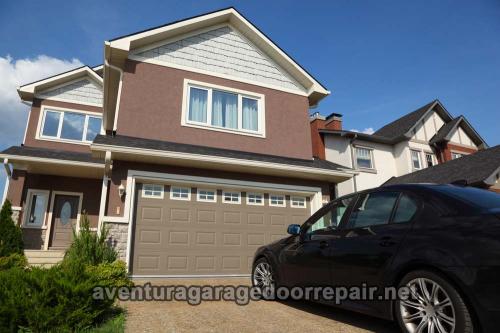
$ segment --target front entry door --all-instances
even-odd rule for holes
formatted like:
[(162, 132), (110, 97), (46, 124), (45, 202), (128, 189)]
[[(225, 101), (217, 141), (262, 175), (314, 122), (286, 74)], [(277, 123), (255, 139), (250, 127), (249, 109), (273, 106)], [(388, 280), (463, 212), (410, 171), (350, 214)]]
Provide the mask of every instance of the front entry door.
[(76, 229), (79, 203), (79, 196), (61, 195), (55, 195), (52, 219), (52, 231), (51, 248), (68, 248), (72, 240), (73, 228)]

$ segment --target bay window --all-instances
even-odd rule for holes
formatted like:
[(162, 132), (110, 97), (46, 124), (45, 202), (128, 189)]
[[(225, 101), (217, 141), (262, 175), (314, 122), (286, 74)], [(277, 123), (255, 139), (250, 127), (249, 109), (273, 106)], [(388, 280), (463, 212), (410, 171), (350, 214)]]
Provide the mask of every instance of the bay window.
[(204, 127), (210, 129), (221, 131), (226, 131), (249, 135), (264, 136), (264, 103), (262, 95), (245, 92), (238, 90), (211, 85), (207, 84), (187, 82), (185, 86), (186, 92), (185, 115), (181, 124), (187, 126)]
[(101, 133), (102, 120), (101, 116), (92, 114), (75, 111), (62, 110), (49, 108), (42, 108), (42, 119), (40, 135), (41, 138), (56, 140), (88, 143), (93, 141), (97, 135)]

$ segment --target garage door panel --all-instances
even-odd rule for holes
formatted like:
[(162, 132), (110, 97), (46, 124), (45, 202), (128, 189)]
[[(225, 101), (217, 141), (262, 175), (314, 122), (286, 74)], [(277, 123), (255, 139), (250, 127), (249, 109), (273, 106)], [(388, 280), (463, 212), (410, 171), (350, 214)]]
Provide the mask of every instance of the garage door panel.
[[(170, 199), (169, 185), (164, 185), (165, 191), (162, 198), (141, 198), (142, 184), (138, 184), (137, 212), (134, 223), (132, 258), (132, 271), (134, 275), (192, 275), (215, 274), (250, 274), (254, 251), (261, 246), (286, 236), (286, 226), (291, 223), (302, 223), (310, 214), (310, 209), (291, 208), (287, 199), (287, 207), (269, 207), (268, 193), (264, 193), (264, 205), (246, 204), (246, 192), (260, 193), (241, 189), (240, 204), (223, 203), (222, 199), (223, 187), (216, 190), (216, 202), (202, 202), (197, 199), (196, 186), (192, 186), (190, 201)], [(239, 191), (231, 188), (230, 192)]]

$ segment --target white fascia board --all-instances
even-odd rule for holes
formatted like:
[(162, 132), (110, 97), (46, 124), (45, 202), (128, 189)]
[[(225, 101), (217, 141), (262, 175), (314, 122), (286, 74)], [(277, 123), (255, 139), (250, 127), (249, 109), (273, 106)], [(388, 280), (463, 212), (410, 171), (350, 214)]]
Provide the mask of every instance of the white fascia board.
[(339, 171), (300, 166), (288, 165), (276, 163), (259, 161), (247, 160), (233, 158), (205, 155), (166, 151), (161, 151), (150, 149), (125, 147), (108, 145), (92, 144), (91, 149), (95, 151), (110, 151), (113, 153), (121, 153), (135, 155), (145, 155), (159, 157), (185, 160), (210, 162), (214, 163), (225, 164), (263, 168), (278, 170), (301, 172), (318, 175), (340, 176), (351, 178), (357, 173), (349, 170), (339, 170)]
[(84, 167), (103, 168), (104, 170), (104, 164), (99, 163), (85, 162), (67, 160), (57, 159), (45, 158), (35, 157), (16, 155), (12, 155), (0, 154), (0, 159), (8, 159), (10, 163), (14, 163), (19, 161), (22, 162), (29, 162), (48, 163), (62, 165), (77, 166)]

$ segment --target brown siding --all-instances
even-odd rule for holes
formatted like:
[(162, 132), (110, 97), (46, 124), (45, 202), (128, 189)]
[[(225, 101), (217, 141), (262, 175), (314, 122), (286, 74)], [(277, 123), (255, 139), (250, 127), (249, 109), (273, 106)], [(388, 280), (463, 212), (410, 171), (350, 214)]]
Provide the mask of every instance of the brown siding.
[(11, 202), (12, 206), (21, 207), (22, 203), (23, 192), (26, 175), (26, 171), (14, 169), (12, 175), (11, 179), (9, 181), (9, 186), (7, 194), (7, 199)]
[[(113, 161), (113, 171), (110, 184), (108, 191), (107, 212), (107, 216), (123, 216), (124, 204), (124, 198), (120, 198), (118, 192), (118, 188), (122, 183), (125, 188), (128, 169), (164, 173), (169, 173), (190, 176), (195, 176), (219, 178), (247, 181), (252, 181), (305, 186), (321, 187), (324, 200), (329, 200), (330, 196), (330, 184), (325, 182), (270, 176), (241, 173), (201, 169), (163, 165), (146, 164), (118, 161)], [(118, 206), (121, 213), (115, 212)]]
[[(230, 149), (307, 159), (312, 158), (312, 153), (308, 114), (308, 100), (306, 96), (301, 96), (280, 91), (197, 73), (128, 60), (125, 69), (119, 112), (117, 132), (122, 135)], [(254, 92), (265, 95), (266, 131), (266, 139), (181, 126), (181, 119), (183, 88), (185, 78)]]
[[(90, 222), (93, 227), (97, 227), (99, 212), (101, 191), (102, 187), (102, 180), (94, 179), (86, 179), (67, 177), (63, 177), (35, 174), (27, 174), (22, 196), (23, 209), (25, 208), (27, 191), (28, 189), (47, 190), (51, 191), (49, 199), (49, 202), (52, 195), (52, 191), (79, 192), (83, 193), (82, 211), (86, 211), (88, 215)], [(48, 203), (47, 212), (50, 208), (50, 202)]]
[(79, 152), (90, 152), (89, 146), (85, 144), (71, 144), (67, 143), (43, 140), (36, 140), (36, 134), (42, 105), (59, 107), (85, 111), (102, 113), (102, 108), (92, 106), (77, 104), (56, 101), (46, 100), (34, 99), (27, 125), (28, 126), (26, 134), (25, 146), (31, 147), (55, 149)]

